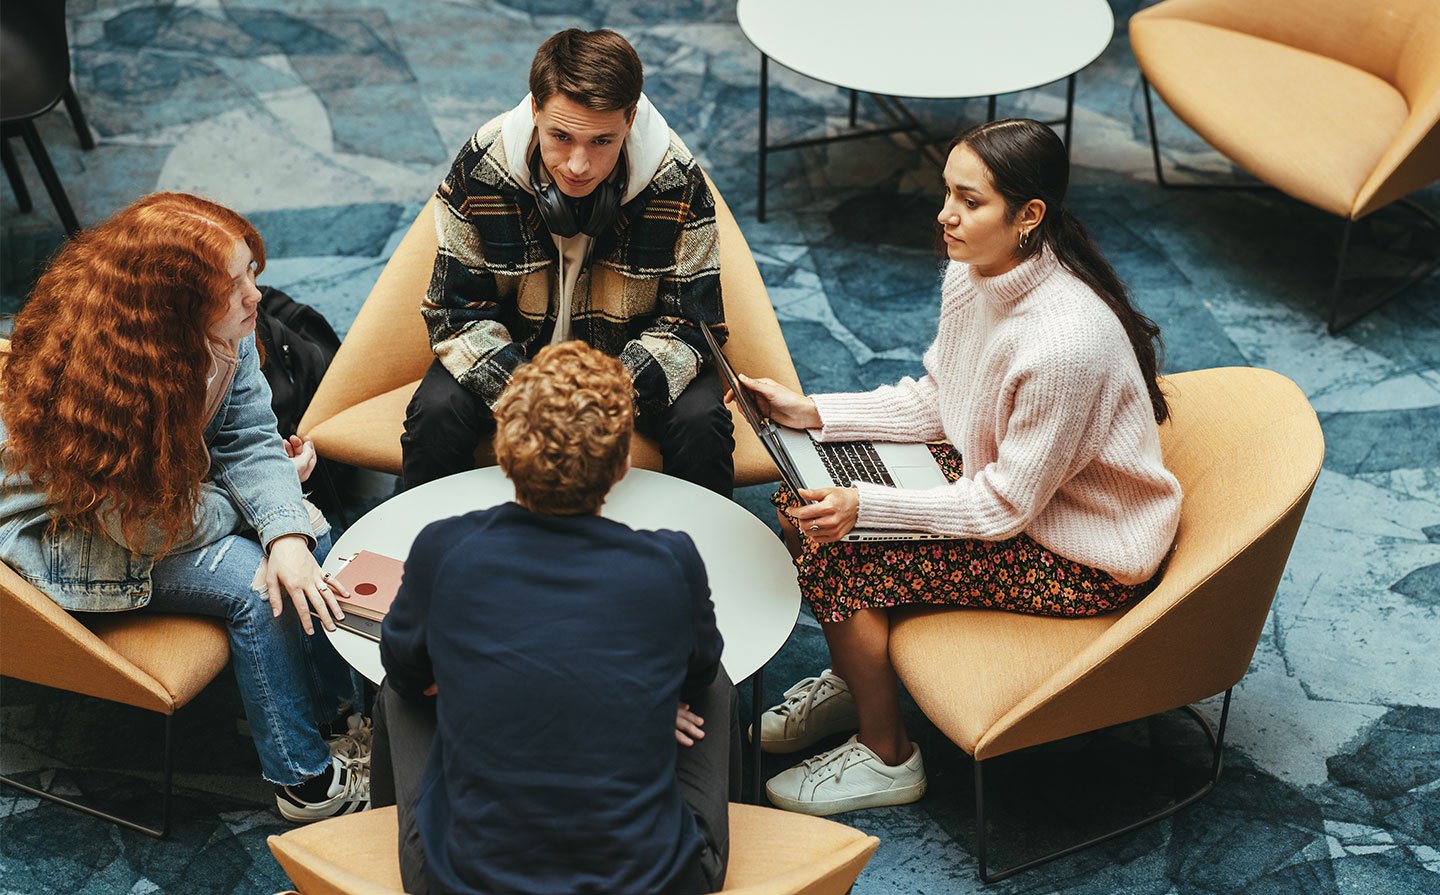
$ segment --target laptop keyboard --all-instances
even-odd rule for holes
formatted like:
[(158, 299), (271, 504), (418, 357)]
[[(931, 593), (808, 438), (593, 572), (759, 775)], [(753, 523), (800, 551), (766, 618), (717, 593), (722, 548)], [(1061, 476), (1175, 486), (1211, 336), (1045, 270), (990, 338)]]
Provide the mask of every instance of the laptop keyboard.
[(815, 446), (824, 466), (836, 482), (847, 485), (855, 480), (894, 487), (895, 483), (880, 458), (873, 444), (869, 442), (815, 442)]

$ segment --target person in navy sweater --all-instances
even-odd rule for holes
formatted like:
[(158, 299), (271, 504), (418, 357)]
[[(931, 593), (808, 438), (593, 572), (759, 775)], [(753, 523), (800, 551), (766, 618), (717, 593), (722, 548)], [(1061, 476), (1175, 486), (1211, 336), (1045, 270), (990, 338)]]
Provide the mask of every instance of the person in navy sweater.
[(727, 802), (733, 760), (734, 689), (720, 664), (721, 644), (703, 562), (688, 534), (671, 531), (637, 531), (597, 515), (608, 490), (628, 469), (633, 420), (631, 379), (617, 360), (576, 341), (547, 347), (516, 373), (495, 407), (497, 460), (516, 488), (516, 501), (430, 524), (413, 543), (399, 591), (382, 627), (381, 655), (387, 676), (376, 703), (375, 781), (378, 805), (392, 797), (399, 806), (401, 867), (407, 893), (708, 893), (723, 887), (728, 849)]

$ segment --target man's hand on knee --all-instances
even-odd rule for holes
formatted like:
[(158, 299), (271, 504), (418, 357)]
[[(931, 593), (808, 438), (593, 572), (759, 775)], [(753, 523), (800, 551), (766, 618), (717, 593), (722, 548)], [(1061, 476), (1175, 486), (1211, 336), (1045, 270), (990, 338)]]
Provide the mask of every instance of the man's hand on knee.
[(684, 746), (693, 746), (696, 741), (704, 738), (705, 734), (701, 727), (704, 723), (704, 719), (690, 710), (689, 704), (679, 703), (677, 708), (676, 725), (676, 742)]

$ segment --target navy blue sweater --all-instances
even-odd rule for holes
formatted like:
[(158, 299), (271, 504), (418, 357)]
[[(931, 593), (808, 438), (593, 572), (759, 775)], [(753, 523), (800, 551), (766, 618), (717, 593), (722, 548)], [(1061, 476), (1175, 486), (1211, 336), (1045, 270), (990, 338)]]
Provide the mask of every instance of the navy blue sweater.
[(418, 535), (407, 560), (402, 585), (383, 626), (381, 653), (389, 684), (402, 697), (418, 699), (432, 681), (438, 685), (437, 729), (416, 810), (430, 880), (443, 893), (672, 893), (695, 872), (703, 839), (676, 783), (676, 703), (692, 700), (714, 679), (722, 648), (703, 564), (689, 536), (673, 531), (639, 532), (599, 516), (548, 516), (509, 503), (431, 524)]

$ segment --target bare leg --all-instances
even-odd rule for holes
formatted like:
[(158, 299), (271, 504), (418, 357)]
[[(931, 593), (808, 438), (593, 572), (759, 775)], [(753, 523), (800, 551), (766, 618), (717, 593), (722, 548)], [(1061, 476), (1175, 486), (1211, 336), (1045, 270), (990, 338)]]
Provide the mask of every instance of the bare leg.
[(889, 616), (885, 608), (864, 609), (843, 622), (821, 623), (830, 650), (834, 671), (848, 684), (860, 721), (859, 740), (888, 765), (898, 765), (910, 757), (912, 749), (900, 715), (897, 679), (888, 654)]
[[(833, 671), (849, 686), (860, 721), (859, 741), (871, 749), (883, 761), (890, 765), (897, 765), (909, 758), (912, 752), (909, 738), (900, 716), (897, 679), (888, 655), (889, 618), (887, 609), (863, 609), (844, 622), (821, 624), (832, 658)], [(785, 544), (793, 557), (798, 556), (803, 546), (803, 536), (783, 511), (776, 511)]]

